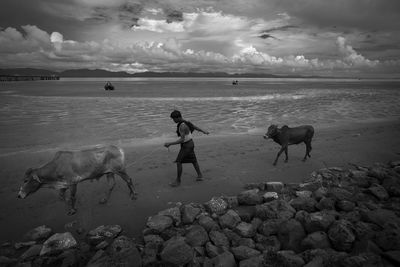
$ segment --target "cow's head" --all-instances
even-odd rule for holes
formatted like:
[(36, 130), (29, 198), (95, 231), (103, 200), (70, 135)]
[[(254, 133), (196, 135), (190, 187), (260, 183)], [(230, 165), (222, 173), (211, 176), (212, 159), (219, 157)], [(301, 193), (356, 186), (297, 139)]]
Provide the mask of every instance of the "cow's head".
[(30, 168), (26, 171), (24, 179), (24, 183), (20, 188), (19, 192), (18, 193), (18, 198), (22, 198), (23, 199), (27, 197), (30, 194), (35, 192), (41, 187), (42, 183), (38, 176), (37, 177), (36, 171), (31, 168)]
[(272, 138), (277, 134), (278, 134), (278, 126), (276, 125), (270, 125), (267, 132), (264, 136), (265, 139)]

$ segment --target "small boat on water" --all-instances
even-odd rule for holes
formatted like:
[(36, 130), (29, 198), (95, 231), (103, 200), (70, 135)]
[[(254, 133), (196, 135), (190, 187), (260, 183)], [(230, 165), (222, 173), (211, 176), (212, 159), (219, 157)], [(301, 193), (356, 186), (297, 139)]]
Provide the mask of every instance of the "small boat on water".
[(109, 82), (107, 82), (104, 87), (105, 90), (114, 90), (114, 86)]
[(233, 80), (232, 83), (232, 85), (238, 85), (239, 81), (238, 83), (238, 80)]

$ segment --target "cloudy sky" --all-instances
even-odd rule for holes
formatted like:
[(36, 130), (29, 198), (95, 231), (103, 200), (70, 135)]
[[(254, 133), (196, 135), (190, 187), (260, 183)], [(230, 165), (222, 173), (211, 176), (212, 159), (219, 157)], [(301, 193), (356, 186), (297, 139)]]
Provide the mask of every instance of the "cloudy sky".
[(59, 70), (80, 68), (101, 69), (112, 71), (125, 71), (130, 73), (148, 71), (175, 71), (244, 73), (248, 72), (282, 74), (321, 75), (363, 77), (400, 77), (400, 0), (111, 0), (1, 0), (0, 21), (0, 68), (32, 67)]

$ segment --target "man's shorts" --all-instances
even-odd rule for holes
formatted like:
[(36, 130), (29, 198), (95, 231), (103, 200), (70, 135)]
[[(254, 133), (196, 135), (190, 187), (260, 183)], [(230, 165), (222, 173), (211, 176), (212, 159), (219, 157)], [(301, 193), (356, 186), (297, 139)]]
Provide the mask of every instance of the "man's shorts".
[(197, 161), (197, 159), (194, 150), (194, 144), (193, 140), (191, 140), (181, 144), (181, 147), (178, 155), (175, 162), (180, 163), (196, 163)]

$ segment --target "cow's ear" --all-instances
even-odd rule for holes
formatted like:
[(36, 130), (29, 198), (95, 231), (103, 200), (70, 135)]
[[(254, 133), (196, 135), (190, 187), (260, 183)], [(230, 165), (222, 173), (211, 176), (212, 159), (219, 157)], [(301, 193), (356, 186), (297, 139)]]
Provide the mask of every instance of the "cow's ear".
[(33, 174), (32, 176), (34, 180), (35, 180), (40, 183), (42, 183), (42, 182), (38, 176), (37, 174)]

